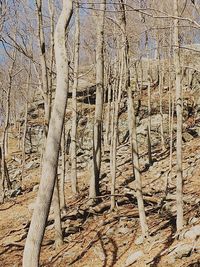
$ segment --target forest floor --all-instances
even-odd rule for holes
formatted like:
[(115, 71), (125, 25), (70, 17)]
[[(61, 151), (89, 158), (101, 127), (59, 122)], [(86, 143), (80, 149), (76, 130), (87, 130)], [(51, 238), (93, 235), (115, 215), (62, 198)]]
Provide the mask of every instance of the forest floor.
[[(187, 225), (184, 230), (183, 236), (178, 238), (175, 234), (175, 176), (172, 172), (172, 179), (164, 206), (160, 203), (162, 198), (169, 161), (167, 152), (156, 152), (154, 165), (148, 169), (142, 172), (144, 198), (150, 233), (150, 237), (142, 242), (138, 216), (137, 205), (133, 190), (134, 182), (131, 176), (131, 162), (127, 165), (122, 162), (130, 158), (128, 143), (118, 148), (118, 166), (119, 174), (117, 180), (117, 204), (117, 209), (113, 212), (109, 212), (109, 197), (105, 196), (102, 202), (90, 209), (87, 204), (87, 186), (88, 172), (82, 171), (79, 175), (79, 183), (80, 195), (72, 196), (69, 182), (66, 183), (66, 197), (67, 213), (62, 216), (62, 223), (65, 237), (63, 246), (58, 249), (54, 248), (54, 232), (52, 214), (50, 214), (41, 253), (41, 266), (75, 266), (79, 267), (102, 266), (114, 266), (118, 267), (129, 266), (200, 266), (200, 260), (199, 251), (194, 250), (174, 258), (170, 253), (182, 243), (189, 244), (198, 243), (198, 237), (194, 240), (187, 239), (184, 235), (191, 227), (200, 223), (199, 215), (200, 211), (200, 138), (197, 138), (184, 144), (184, 172), (185, 176), (184, 187), (184, 215)], [(0, 206), (0, 266), (21, 266), (24, 243), (31, 217), (30, 204), (34, 202), (37, 191), (37, 185), (39, 181), (40, 168), (33, 168), (26, 172), (26, 177), (23, 182), (23, 189), (21, 195), (6, 200), (5, 204)], [(102, 195), (108, 194), (109, 182), (109, 173), (101, 180)], [(138, 251), (143, 254), (134, 264), (126, 265), (127, 257)], [(107, 163), (108, 155), (104, 154), (102, 170), (108, 170)], [(173, 165), (176, 166), (174, 153), (173, 158)]]
[[(180, 235), (176, 235), (176, 156), (173, 151), (171, 179), (166, 194), (165, 187), (169, 171), (169, 148), (163, 151), (158, 144), (153, 151), (153, 166), (149, 166), (145, 147), (140, 147), (140, 160), (143, 188), (143, 194), (150, 237), (144, 240), (141, 237), (138, 209), (134, 190), (135, 186), (129, 142), (125, 142), (117, 148), (117, 175), (116, 196), (117, 206), (115, 211), (110, 212), (110, 155), (108, 150), (104, 151), (102, 163), (101, 196), (96, 204), (90, 208), (88, 201), (89, 166), (78, 168), (78, 179), (79, 195), (73, 196), (71, 190), (70, 183), (67, 179), (65, 186), (66, 204), (67, 210), (62, 215), (62, 224), (64, 239), (63, 247), (55, 248), (54, 239), (53, 212), (49, 216), (41, 253), (41, 266), (58, 267), (66, 266), (79, 267), (118, 267), (133, 266), (137, 267), (150, 266), (160, 267), (164, 266), (191, 267), (200, 266), (200, 181), (199, 177), (200, 169), (200, 137), (190, 137), (183, 145), (184, 207), (185, 226)], [(0, 267), (17, 267), (22, 266), (22, 260), (23, 250), (30, 222), (33, 206), (38, 188), (40, 173), (40, 153), (27, 154), (25, 172), (21, 187), (12, 190), (11, 197), (7, 198), (4, 204), (0, 205)], [(10, 138), (9, 148), (10, 153), (7, 159), (9, 170), (13, 179), (20, 176), (18, 172), (21, 167), (21, 153), (18, 148), (15, 138)]]

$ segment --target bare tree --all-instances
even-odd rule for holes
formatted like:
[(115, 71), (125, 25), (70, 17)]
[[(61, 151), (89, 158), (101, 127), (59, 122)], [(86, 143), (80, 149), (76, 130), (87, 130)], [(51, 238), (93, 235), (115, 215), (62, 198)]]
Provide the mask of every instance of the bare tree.
[(93, 158), (91, 172), (92, 170), (90, 182), (89, 198), (95, 198), (99, 193), (99, 180), (101, 164), (101, 153), (102, 131), (102, 121), (103, 105), (104, 83), (104, 29), (105, 7), (105, 0), (101, 0), (101, 2), (99, 6), (101, 11), (97, 16), (98, 20), (97, 21), (97, 32), (96, 55), (96, 98), (95, 113), (93, 133)]
[[(176, 91), (176, 102), (177, 124), (177, 143), (176, 147), (177, 159), (177, 193), (176, 191), (177, 197), (177, 220), (176, 224), (177, 228), (177, 231), (180, 231), (183, 227), (183, 180), (182, 159), (182, 103), (182, 96), (181, 75), (180, 57), (179, 30), (179, 19), (175, 18), (177, 19), (174, 19), (174, 62), (176, 79), (175, 83)], [(174, 16), (177, 17), (179, 16), (178, 9), (178, 0), (174, 0)]]
[(9, 76), (8, 87), (6, 91), (5, 90), (6, 96), (6, 110), (5, 119), (2, 132), (1, 143), (1, 175), (0, 194), (0, 202), (2, 203), (4, 200), (5, 180), (6, 180), (8, 189), (12, 189), (11, 188), (12, 185), (9, 177), (8, 168), (7, 170), (6, 156), (8, 153), (8, 132), (10, 120), (10, 106), (11, 98), (10, 100), (12, 86), (13, 84), (13, 80), (14, 76), (19, 72), (15, 73), (14, 74), (14, 69), (16, 61), (16, 55), (17, 51), (15, 50), (14, 49), (13, 56), (9, 58), (11, 59), (11, 63), (10, 67), (8, 71), (8, 78)]
[(42, 79), (41, 78), (43, 94), (44, 99), (45, 113), (45, 136), (47, 136), (48, 131), (48, 127), (50, 115), (50, 111), (49, 94), (48, 75), (47, 69), (46, 56), (45, 40), (44, 31), (43, 21), (42, 12), (42, 0), (35, 0), (36, 2), (37, 9), (38, 25), (38, 37), (40, 52), (41, 73)]
[(55, 53), (57, 77), (55, 101), (49, 125), (49, 130), (47, 138), (41, 179), (35, 207), (32, 218), (25, 246), (23, 258), (23, 267), (34, 267), (39, 266), (39, 259), (42, 239), (44, 234), (46, 221), (48, 216), (54, 188), (57, 172), (58, 159), (64, 118), (65, 114), (67, 97), (68, 87), (68, 62), (66, 48), (66, 30), (70, 21), (72, 12), (72, 0), (67, 1), (63, 0), (63, 5), (61, 13), (58, 20), (55, 32)]
[(73, 84), (72, 101), (72, 120), (71, 141), (71, 171), (72, 191), (73, 193), (77, 193), (77, 160), (76, 156), (77, 148), (77, 142), (76, 144), (77, 138), (77, 106), (76, 95), (78, 84), (79, 64), (79, 56), (80, 36), (80, 28), (79, 9), (79, 5), (80, 4), (76, 3), (75, 10), (75, 28), (76, 26), (75, 33), (74, 56), (74, 80)]

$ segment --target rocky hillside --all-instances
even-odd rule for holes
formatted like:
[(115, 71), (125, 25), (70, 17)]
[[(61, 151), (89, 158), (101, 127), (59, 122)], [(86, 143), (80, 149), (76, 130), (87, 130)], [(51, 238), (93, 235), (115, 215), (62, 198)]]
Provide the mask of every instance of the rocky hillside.
[[(54, 235), (53, 216), (52, 211), (49, 216), (42, 248), (42, 266), (73, 266), (77, 267), (104, 266), (114, 266), (118, 267), (131, 266), (200, 266), (200, 237), (200, 181), (199, 177), (200, 167), (200, 122), (195, 107), (191, 107), (196, 115), (188, 116), (189, 103), (184, 107), (183, 162), (184, 190), (184, 209), (185, 227), (180, 236), (176, 235), (175, 223), (176, 213), (176, 169), (175, 138), (176, 130), (174, 126), (174, 143), (172, 159), (172, 171), (169, 175), (169, 131), (168, 122), (167, 91), (164, 96), (164, 131), (166, 142), (166, 149), (162, 151), (160, 143), (160, 115), (158, 115), (158, 91), (155, 87), (152, 96), (154, 103), (154, 111), (152, 115), (152, 131), (153, 165), (149, 166), (148, 162), (146, 129), (147, 123), (147, 95), (144, 89), (138, 121), (138, 135), (140, 158), (140, 166), (142, 171), (143, 193), (148, 223), (150, 231), (150, 237), (146, 240), (142, 240), (139, 222), (132, 163), (127, 123), (126, 104), (121, 111), (119, 122), (119, 145), (117, 151), (117, 183), (116, 187), (117, 201), (117, 210), (110, 213), (110, 151), (106, 147), (103, 152), (101, 183), (101, 196), (93, 207), (88, 205), (88, 187), (90, 175), (90, 167), (92, 126), (94, 106), (83, 101), (79, 102), (81, 113), (79, 124), (78, 177), (79, 193), (76, 197), (72, 195), (69, 178), (71, 172), (67, 173), (65, 188), (67, 212), (62, 214), (62, 223), (64, 238), (64, 245), (57, 251), (54, 246)], [(9, 134), (10, 154), (8, 158), (8, 168), (13, 186), (12, 190), (6, 190), (6, 203), (0, 206), (0, 266), (21, 266), (22, 256), (25, 241), (37, 192), (40, 175), (41, 123), (39, 112), (37, 108), (29, 111), (29, 118), (30, 136), (27, 136), (27, 149), (25, 173), (21, 186), (20, 182), (22, 158), (16, 142), (17, 133), (13, 132)], [(65, 116), (70, 128), (70, 109)], [(170, 174), (170, 178), (167, 193), (166, 192), (166, 181)], [(185, 99), (193, 92), (188, 92)]]

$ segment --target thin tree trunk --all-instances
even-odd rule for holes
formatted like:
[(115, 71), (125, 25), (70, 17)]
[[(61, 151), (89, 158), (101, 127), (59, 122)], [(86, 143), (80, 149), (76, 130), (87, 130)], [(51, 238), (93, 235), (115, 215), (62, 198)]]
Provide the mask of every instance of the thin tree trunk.
[(162, 65), (160, 61), (160, 52), (158, 47), (158, 51), (159, 61), (158, 60), (159, 67), (158, 65), (159, 73), (159, 99), (160, 115), (160, 129), (161, 141), (161, 145), (163, 152), (165, 149), (164, 133), (163, 126), (163, 106), (162, 108), (163, 103), (162, 96), (163, 92), (162, 94), (163, 88), (163, 74)]
[(149, 52), (147, 52), (148, 56), (148, 118), (147, 135), (147, 139), (148, 151), (148, 155), (149, 165), (152, 165), (153, 163), (152, 155), (151, 140), (151, 82), (150, 67), (150, 63)]
[(48, 2), (50, 17), (50, 21), (51, 35), (50, 33), (51, 38), (51, 42), (50, 57), (50, 65), (49, 69), (50, 75), (49, 73), (48, 91), (48, 114), (49, 112), (48, 116), (49, 116), (48, 120), (50, 120), (52, 107), (52, 101), (53, 79), (53, 75), (54, 57), (54, 4), (54, 0), (49, 0)]
[(26, 140), (27, 127), (28, 119), (28, 100), (26, 99), (25, 115), (24, 120), (24, 128), (22, 142), (22, 167), (21, 178), (21, 182), (23, 181), (24, 175), (25, 164), (26, 158), (25, 148)]
[(111, 115), (111, 87), (112, 89), (110, 78), (111, 72), (110, 74), (111, 70), (109, 66), (108, 82), (107, 84), (108, 90), (108, 98), (106, 110), (105, 129), (105, 143), (108, 148), (110, 145), (111, 138), (110, 137), (110, 131)]
[[(176, 148), (177, 158), (177, 190), (176, 194), (177, 198), (177, 220), (176, 224), (177, 228), (177, 231), (180, 231), (183, 227), (183, 180), (182, 159), (182, 101), (182, 96), (181, 75), (180, 59), (179, 38), (179, 21), (178, 19), (174, 19), (174, 62), (176, 77), (175, 86), (176, 84), (176, 102), (177, 124), (177, 144)], [(178, 16), (178, 0), (174, 0), (174, 14), (177, 18)]]
[(142, 186), (140, 169), (139, 162), (138, 148), (136, 126), (136, 122), (135, 111), (132, 96), (132, 91), (130, 85), (128, 88), (128, 121), (130, 137), (130, 143), (132, 151), (132, 156), (133, 160), (134, 170), (136, 185), (136, 194), (137, 198), (140, 221), (140, 223), (143, 237), (148, 237), (148, 227), (145, 212), (143, 199), (142, 192)]
[[(144, 238), (148, 237), (148, 227), (146, 218), (144, 205), (142, 193), (142, 186), (140, 169), (139, 160), (138, 150), (137, 133), (135, 110), (132, 95), (132, 89), (130, 83), (130, 79), (129, 58), (129, 45), (128, 38), (126, 32), (126, 20), (125, 7), (123, 1), (122, 2), (122, 6), (124, 13), (122, 26), (123, 26), (124, 37), (125, 51), (124, 49), (125, 65), (125, 83), (126, 89), (128, 92), (128, 124), (130, 137), (130, 141), (134, 170), (136, 186), (136, 194), (138, 206), (139, 215), (142, 234)], [(136, 86), (134, 89), (136, 90)]]
[(62, 169), (60, 181), (60, 207), (62, 211), (64, 211), (66, 210), (65, 197), (65, 183), (66, 167), (66, 162), (65, 151), (66, 153), (65, 148), (65, 125), (63, 125), (63, 129), (61, 143), (61, 149), (62, 165)]
[(91, 171), (92, 171), (91, 176), (90, 182), (89, 197), (94, 199), (99, 193), (99, 182), (101, 163), (101, 152), (102, 130), (102, 121), (103, 105), (104, 83), (104, 27), (105, 9), (106, 3), (105, 5), (105, 0), (101, 0), (100, 9), (103, 11), (98, 15), (97, 28), (97, 34), (96, 57), (96, 98), (95, 113), (93, 133), (93, 159)]
[(59, 196), (58, 183), (58, 179), (56, 178), (54, 189), (53, 198), (52, 202), (54, 213), (54, 219), (55, 237), (55, 244), (56, 248), (59, 248), (62, 244), (63, 246), (63, 240), (62, 229), (61, 220), (60, 205)]
[(76, 26), (75, 33), (75, 37), (74, 58), (74, 79), (72, 95), (72, 121), (71, 142), (71, 175), (72, 191), (75, 195), (77, 192), (77, 159), (76, 155), (77, 149), (77, 142), (76, 144), (77, 138), (77, 105), (76, 94), (78, 86), (79, 63), (79, 53), (80, 33), (80, 28), (79, 9), (79, 5), (80, 4), (76, 3), (75, 12), (75, 28)]
[(1, 194), (0, 199), (0, 203), (3, 203), (5, 194), (5, 181), (6, 179), (8, 189), (11, 189), (12, 185), (10, 180), (9, 178), (9, 174), (7, 169), (6, 158), (6, 152), (8, 149), (8, 142), (7, 144), (8, 139), (7, 138), (9, 125), (10, 115), (10, 98), (12, 86), (13, 74), (14, 67), (16, 59), (16, 51), (15, 49), (13, 56), (11, 65), (9, 69), (9, 79), (8, 88), (6, 94), (6, 115), (4, 124), (2, 132), (1, 145), (1, 180), (0, 185), (1, 187), (0, 192)]
[(25, 246), (23, 258), (23, 267), (38, 267), (42, 240), (43, 240), (46, 222), (48, 216), (52, 198), (57, 172), (59, 151), (65, 113), (68, 89), (68, 61), (66, 49), (66, 30), (71, 18), (72, 10), (72, 0), (63, 0), (63, 7), (57, 23), (55, 34), (55, 54), (57, 75), (56, 92), (54, 105), (51, 118), (49, 125), (49, 129), (47, 138), (41, 177), (39, 189), (36, 202), (36, 206), (34, 210)]
[(47, 137), (49, 120), (50, 116), (50, 109), (49, 102), (48, 98), (49, 94), (48, 77), (46, 60), (46, 56), (45, 39), (43, 27), (42, 8), (42, 0), (35, 0), (36, 2), (37, 11), (38, 23), (38, 30), (40, 54), (41, 71), (42, 79), (42, 87), (44, 100), (45, 112), (45, 130), (44, 128), (45, 137)]
[(21, 147), (21, 123), (19, 120), (18, 125), (18, 147), (17, 145), (19, 151)]
[(121, 62), (119, 81), (119, 87), (118, 85), (115, 89), (114, 105), (113, 103), (114, 108), (113, 127), (113, 132), (111, 146), (111, 171), (111, 210), (114, 210), (115, 208), (116, 203), (115, 200), (115, 192), (116, 180), (117, 154), (117, 148), (118, 140), (117, 136), (118, 132), (118, 116), (120, 103), (122, 90), (123, 81), (124, 65), (124, 54), (122, 50), (121, 57)]
[(22, 142), (22, 167), (21, 178), (21, 182), (23, 181), (25, 165), (26, 157), (25, 149), (26, 141), (27, 128), (28, 120), (28, 97), (27, 97), (29, 94), (30, 81), (31, 73), (31, 63), (30, 61), (29, 70), (27, 76), (27, 82), (26, 95), (25, 99), (26, 103), (25, 108), (24, 127)]

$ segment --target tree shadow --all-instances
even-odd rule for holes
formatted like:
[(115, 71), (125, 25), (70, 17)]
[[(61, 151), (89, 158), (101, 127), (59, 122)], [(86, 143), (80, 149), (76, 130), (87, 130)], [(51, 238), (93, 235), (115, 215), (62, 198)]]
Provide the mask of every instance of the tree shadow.
[(200, 260), (196, 261), (198, 262), (194, 262), (188, 265), (187, 267), (199, 267), (200, 265)]
[(104, 235), (103, 237), (99, 231), (98, 236), (100, 243), (101, 247), (105, 257), (103, 262), (102, 267), (111, 267), (115, 265), (113, 264), (115, 264), (117, 260), (117, 256), (118, 248), (116, 242), (111, 238), (105, 235), (113, 249), (111, 249), (108, 251), (112, 253), (111, 257), (111, 261), (112, 262), (108, 263), (108, 255), (107, 251), (106, 246), (104, 243), (103, 239)]
[[(153, 267), (157, 267), (159, 264), (163, 255), (163, 252), (168, 248), (169, 248), (174, 241), (174, 237), (173, 237), (176, 230), (176, 218), (173, 216), (169, 221), (160, 228), (159, 227), (159, 231), (166, 229), (169, 225), (170, 226), (172, 231), (171, 232), (169, 236), (168, 236), (166, 241), (164, 242), (164, 246), (157, 254), (153, 259), (152, 261)], [(153, 236), (157, 234), (157, 230), (156, 232), (151, 234), (151, 236)]]

